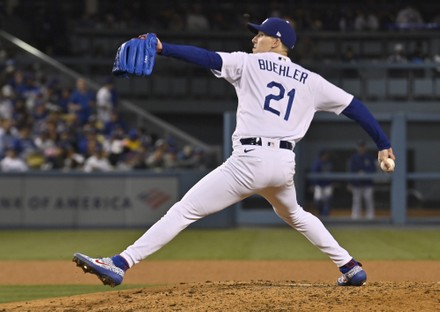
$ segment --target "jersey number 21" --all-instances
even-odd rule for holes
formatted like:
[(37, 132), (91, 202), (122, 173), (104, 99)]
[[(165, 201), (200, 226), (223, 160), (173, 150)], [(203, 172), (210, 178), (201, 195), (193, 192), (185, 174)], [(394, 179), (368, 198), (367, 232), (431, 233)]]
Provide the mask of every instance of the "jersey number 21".
[[(276, 109), (270, 106), (270, 102), (273, 100), (275, 101), (279, 101), (283, 99), (285, 95), (285, 88), (281, 84), (274, 81), (273, 81), (267, 84), (268, 89), (269, 88), (278, 88), (279, 91), (277, 95), (272, 93), (266, 96), (265, 99), (264, 106), (264, 110), (266, 110), (279, 116), (280, 116), (281, 112)], [(284, 120), (288, 121), (290, 114), (295, 95), (295, 89), (291, 89), (287, 94), (289, 96), (286, 111), (284, 115)]]

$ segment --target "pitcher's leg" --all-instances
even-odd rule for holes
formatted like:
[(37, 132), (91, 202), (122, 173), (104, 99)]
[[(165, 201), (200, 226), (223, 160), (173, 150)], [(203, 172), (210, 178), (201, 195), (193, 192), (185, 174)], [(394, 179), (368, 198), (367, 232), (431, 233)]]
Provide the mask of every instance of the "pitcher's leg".
[(284, 189), (283, 191), (279, 192), (275, 190), (262, 195), (272, 204), (276, 214), (288, 224), (302, 234), (314, 245), (319, 248), (321, 252), (325, 253), (339, 268), (349, 262), (352, 258), (345, 249), (341, 247), (319, 219), (312, 214), (303, 210), (303, 208), (298, 205), (296, 199), (296, 193), (294, 189)]
[(208, 215), (219, 211), (242, 199), (246, 190), (230, 176), (228, 172), (219, 167), (205, 177), (189, 190), (187, 194), (178, 202), (171, 207), (168, 212), (136, 241), (124, 251), (121, 254), (127, 261), (130, 267), (147, 257), (158, 250), (174, 238), (180, 232), (192, 223)]

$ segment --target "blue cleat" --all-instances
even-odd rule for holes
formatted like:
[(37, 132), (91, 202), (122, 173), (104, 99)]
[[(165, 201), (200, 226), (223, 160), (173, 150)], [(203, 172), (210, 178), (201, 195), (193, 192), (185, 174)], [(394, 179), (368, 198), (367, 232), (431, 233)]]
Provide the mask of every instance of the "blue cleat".
[(122, 283), (125, 272), (124, 270), (116, 266), (111, 258), (92, 258), (83, 254), (79, 253), (75, 253), (72, 261), (82, 268), (85, 273), (89, 273), (94, 274), (102, 281), (104, 285), (108, 285), (114, 287)]
[(338, 278), (337, 282), (339, 286), (363, 286), (366, 284), (367, 276), (366, 272), (363, 270), (360, 263), (358, 263), (347, 272), (340, 277)]

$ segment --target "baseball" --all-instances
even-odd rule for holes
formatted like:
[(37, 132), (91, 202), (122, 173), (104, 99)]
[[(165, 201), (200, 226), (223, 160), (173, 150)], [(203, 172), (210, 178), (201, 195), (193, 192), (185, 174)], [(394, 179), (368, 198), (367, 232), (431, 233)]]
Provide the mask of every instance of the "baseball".
[[(389, 158), (386, 160), (381, 162), (380, 165), (381, 169), (386, 172), (390, 172), (394, 171), (395, 165), (395, 163), (393, 159)], [(385, 167), (385, 162), (387, 162), (389, 166), (388, 170), (386, 166)]]

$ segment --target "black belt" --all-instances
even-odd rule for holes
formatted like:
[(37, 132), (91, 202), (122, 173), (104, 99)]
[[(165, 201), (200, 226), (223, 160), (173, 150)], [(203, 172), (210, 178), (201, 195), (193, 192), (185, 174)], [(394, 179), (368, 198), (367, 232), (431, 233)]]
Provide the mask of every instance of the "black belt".
[[(241, 144), (244, 145), (257, 145), (262, 146), (262, 142), (261, 138), (242, 138), (244, 139), (240, 139)], [(279, 141), (279, 148), (291, 150), (293, 150), (293, 144), (287, 141)], [(270, 146), (270, 143), (268, 143), (268, 146)]]

